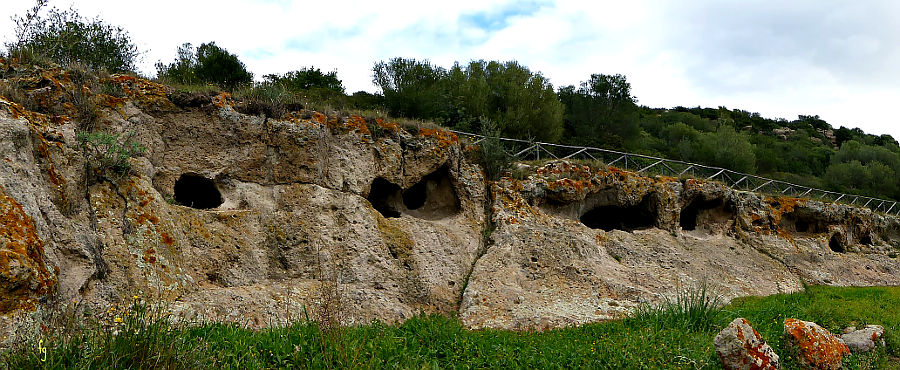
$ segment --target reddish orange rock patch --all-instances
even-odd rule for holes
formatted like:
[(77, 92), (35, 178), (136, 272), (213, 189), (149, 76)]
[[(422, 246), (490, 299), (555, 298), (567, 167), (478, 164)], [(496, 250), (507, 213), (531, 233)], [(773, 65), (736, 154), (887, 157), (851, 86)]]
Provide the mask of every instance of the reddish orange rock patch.
[(788, 341), (793, 347), (797, 348), (800, 362), (804, 365), (819, 369), (837, 369), (841, 368), (843, 356), (850, 354), (849, 348), (832, 334), (825, 329), (814, 323), (789, 318), (785, 320), (785, 333), (788, 337)]
[(44, 261), (44, 242), (38, 237), (34, 221), (24, 210), (20, 204), (6, 194), (0, 186), (0, 314), (20, 308), (32, 308), (39, 297), (50, 293), (57, 285), (56, 277), (48, 269)]

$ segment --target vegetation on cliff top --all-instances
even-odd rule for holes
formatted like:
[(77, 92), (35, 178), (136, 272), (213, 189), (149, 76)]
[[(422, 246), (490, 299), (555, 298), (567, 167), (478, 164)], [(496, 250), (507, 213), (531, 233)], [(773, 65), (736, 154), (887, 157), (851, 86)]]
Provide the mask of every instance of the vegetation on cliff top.
[[(238, 56), (210, 41), (196, 48), (189, 44), (182, 45), (174, 62), (156, 64), (157, 79), (180, 90), (203, 91), (222, 89), (233, 91), (236, 98), (247, 100), (248, 113), (281, 117), (302, 107), (354, 109), (419, 120), (428, 120), (447, 127), (479, 133), (489, 130), (509, 137), (602, 147), (712, 165), (836, 191), (900, 200), (900, 145), (891, 135), (870, 135), (857, 128), (835, 127), (815, 115), (800, 115), (795, 120), (763, 118), (759, 114), (737, 109), (695, 107), (653, 108), (640, 106), (625, 75), (592, 74), (577, 86), (554, 87), (544, 75), (514, 61), (503, 62), (479, 60), (442, 67), (425, 60), (398, 58), (374, 63), (373, 80), (381, 93), (358, 92), (347, 95), (335, 71), (325, 73), (312, 66), (281, 74), (269, 74), (257, 83)], [(37, 0), (35, 7), (15, 19), (15, 41), (6, 45), (5, 58), (33, 64), (59, 63), (68, 68), (136, 73), (135, 64), (140, 53), (125, 30), (96, 19), (84, 19), (73, 9), (62, 11), (53, 8), (43, 15), (48, 0)]]

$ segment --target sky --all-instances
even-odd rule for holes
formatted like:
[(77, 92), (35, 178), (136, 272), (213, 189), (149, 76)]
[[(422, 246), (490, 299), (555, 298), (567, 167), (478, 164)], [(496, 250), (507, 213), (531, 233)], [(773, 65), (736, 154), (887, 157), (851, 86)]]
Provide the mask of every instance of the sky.
[[(900, 127), (894, 107), (900, 100), (900, 2), (889, 0), (846, 1), (806, 0), (558, 1), (465, 0), (445, 1), (311, 1), (263, 0), (173, 1), (50, 0), (50, 7), (75, 8), (82, 15), (125, 28), (144, 56), (139, 69), (146, 75), (155, 75), (154, 62), (172, 62), (178, 46), (188, 41), (196, 46), (211, 41), (237, 55), (259, 80), (265, 74), (286, 72), (312, 66), (327, 71), (336, 70), (347, 91), (379, 91), (372, 82), (372, 65), (396, 57), (424, 59), (445, 67), (474, 60), (515, 60), (550, 79), (554, 86), (576, 85), (597, 73), (626, 75), (639, 104), (654, 107), (697, 106), (739, 108), (771, 118), (796, 119), (798, 115), (818, 115), (834, 126), (859, 127), (870, 134), (889, 134), (900, 140)], [(0, 13), (0, 34), (5, 42), (12, 40), (14, 25), (9, 18), (33, 6), (34, 0), (5, 0)]]

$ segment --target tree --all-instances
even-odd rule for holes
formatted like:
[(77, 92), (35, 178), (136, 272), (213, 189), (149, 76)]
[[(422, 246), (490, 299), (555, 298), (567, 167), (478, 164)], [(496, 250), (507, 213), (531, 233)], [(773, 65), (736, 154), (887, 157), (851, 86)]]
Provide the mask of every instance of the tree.
[(557, 141), (562, 133), (562, 118), (564, 107), (558, 99), (550, 82), (539, 73), (535, 73), (514, 61), (504, 62), (478, 60), (463, 66), (457, 63), (448, 73), (448, 93), (451, 104), (451, 115), (445, 117), (448, 123), (459, 126), (462, 122), (474, 125), (470, 129), (481, 130), (480, 124), (482, 116), (495, 124), (500, 133), (509, 137), (550, 141)]
[(373, 69), (373, 83), (380, 88), (384, 97), (386, 107), (391, 115), (427, 119), (435, 118), (441, 115), (444, 102), (444, 76), (446, 71), (442, 68), (433, 65), (427, 60), (421, 62), (414, 59), (394, 58), (389, 61), (376, 63)]
[(155, 64), (158, 78), (168, 79), (183, 84), (193, 84), (199, 82), (195, 72), (198, 64), (192, 43), (183, 43), (177, 50), (176, 60), (168, 65), (158, 62)]
[(640, 131), (640, 124), (636, 100), (631, 94), (631, 87), (624, 76), (619, 74), (615, 75), (593, 74), (588, 81), (583, 81), (577, 91), (573, 85), (562, 88), (559, 92), (559, 98), (566, 107), (565, 126), (569, 138), (576, 143), (622, 148), (626, 146), (625, 142), (639, 137)]
[(252, 73), (247, 70), (243, 62), (239, 60), (237, 56), (218, 46), (213, 42), (201, 44), (195, 51), (190, 43), (186, 43), (178, 48), (178, 55), (175, 61), (167, 65), (157, 62), (156, 67), (159, 78), (171, 79), (179, 83), (188, 84), (199, 82), (218, 84), (221, 88), (232, 89), (240, 85), (251, 84), (253, 77)]
[(230, 53), (225, 49), (218, 46), (213, 42), (203, 44), (197, 48), (196, 58), (198, 63), (195, 72), (197, 76), (200, 80), (214, 83), (226, 88), (232, 89), (237, 86), (251, 83), (253, 78), (252, 73), (247, 70), (243, 62), (240, 61), (236, 55)]
[(115, 72), (130, 72), (136, 70), (136, 63), (140, 53), (125, 30), (120, 27), (110, 25), (97, 18), (89, 20), (82, 17), (73, 8), (63, 12), (53, 7), (44, 18), (38, 14), (46, 4), (47, 0), (38, 0), (35, 6), (23, 16), (12, 18), (16, 24), (16, 42), (7, 45), (8, 54), (35, 59), (43, 57), (65, 66), (79, 64), (92, 69), (104, 69)]

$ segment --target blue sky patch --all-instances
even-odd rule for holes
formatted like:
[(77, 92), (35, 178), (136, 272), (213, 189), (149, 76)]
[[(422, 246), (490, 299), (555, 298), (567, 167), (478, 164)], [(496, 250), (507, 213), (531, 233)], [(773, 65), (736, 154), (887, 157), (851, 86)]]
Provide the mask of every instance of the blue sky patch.
[(531, 15), (538, 11), (544, 5), (549, 3), (545, 1), (524, 1), (510, 4), (498, 9), (494, 9), (487, 11), (461, 15), (459, 18), (460, 25), (466, 27), (475, 27), (490, 32), (501, 30), (508, 26), (511, 18), (519, 16), (526, 16)]

